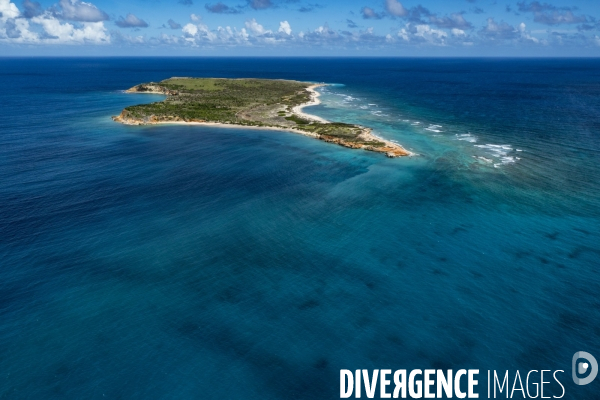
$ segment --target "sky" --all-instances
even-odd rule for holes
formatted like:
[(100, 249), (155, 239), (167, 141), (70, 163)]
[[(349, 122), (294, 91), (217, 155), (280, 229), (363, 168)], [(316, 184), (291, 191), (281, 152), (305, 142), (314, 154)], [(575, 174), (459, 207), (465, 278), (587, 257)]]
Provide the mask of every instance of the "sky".
[(507, 1), (501, 0), (356, 0), (336, 1), (314, 0), (101, 0), (0, 0), (0, 56), (307, 56), (518, 57), (600, 57), (600, 0)]

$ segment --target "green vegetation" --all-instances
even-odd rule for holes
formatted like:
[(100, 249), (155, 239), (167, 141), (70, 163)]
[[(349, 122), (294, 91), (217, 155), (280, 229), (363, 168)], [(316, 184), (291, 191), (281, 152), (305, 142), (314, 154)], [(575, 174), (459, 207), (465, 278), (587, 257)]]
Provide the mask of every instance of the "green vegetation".
[(153, 83), (138, 85), (134, 91), (147, 91), (147, 87), (160, 87), (171, 92), (165, 101), (125, 108), (135, 118), (144, 118), (152, 115), (160, 119), (172, 117), (178, 117), (184, 120), (199, 120), (246, 124), (250, 122), (263, 122), (269, 111), (274, 111), (276, 117), (283, 106), (290, 107), (309, 101), (310, 96), (306, 89), (310, 84), (294, 81), (253, 79), (181, 78), (180, 78), (171, 78), (158, 83)]
[(289, 121), (293, 121), (295, 123), (299, 125), (305, 125), (310, 123), (311, 122), (307, 120), (294, 115), (284, 118)]
[(314, 134), (325, 140), (336, 142), (351, 147), (359, 147), (368, 146), (372, 148), (384, 147), (385, 143), (364, 138), (365, 129), (355, 125), (340, 123), (323, 123), (311, 121), (292, 113), (292, 108), (310, 101), (309, 83), (285, 80), (197, 78), (171, 78), (160, 82), (143, 84), (130, 89), (130, 92), (143, 92), (166, 93), (165, 101), (127, 107), (120, 117), (135, 123), (151, 123), (163, 121), (200, 121), (257, 126), (268, 126), (284, 128), (292, 128)]

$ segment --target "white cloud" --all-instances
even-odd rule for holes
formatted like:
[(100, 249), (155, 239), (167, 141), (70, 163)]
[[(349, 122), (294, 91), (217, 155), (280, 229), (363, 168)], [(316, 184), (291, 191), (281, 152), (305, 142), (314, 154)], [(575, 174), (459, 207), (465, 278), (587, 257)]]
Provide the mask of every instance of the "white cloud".
[(198, 28), (196, 25), (189, 23), (185, 25), (182, 30), (184, 33), (185, 34), (191, 36), (195, 36), (198, 32)]
[(31, 21), (42, 26), (49, 38), (45, 40), (50, 42), (61, 43), (110, 43), (110, 38), (102, 22), (89, 22), (83, 23), (79, 28), (70, 23), (61, 23), (58, 19), (45, 15), (43, 16), (34, 17)]
[(290, 25), (288, 21), (281, 21), (280, 24), (278, 31), (279, 32), (284, 33), (287, 35), (291, 35), (292, 30)]
[[(110, 43), (110, 37), (102, 21), (89, 22), (87, 21), (71, 23), (63, 22), (56, 16), (56, 11), (47, 11), (30, 19), (20, 18), (21, 14), (15, 4), (5, 0), (0, 0), (0, 42), (4, 42), (28, 44), (82, 44), (86, 43), (101, 44)], [(63, 8), (60, 17), (66, 17), (62, 12), (75, 12), (76, 15), (66, 15), (83, 19), (93, 19), (91, 14), (77, 14), (81, 9), (73, 11), (67, 8)], [(87, 10), (96, 9), (92, 4), (77, 1), (70, 1), (69, 4), (76, 8), (80, 6)]]
[(107, 14), (99, 9), (95, 5), (79, 0), (60, 0), (59, 4), (60, 10), (55, 12), (55, 16), (61, 19), (84, 22), (96, 22), (108, 20), (109, 18)]
[(147, 22), (139, 18), (133, 14), (129, 13), (124, 19), (122, 16), (116, 21), (115, 20), (116, 25), (122, 28), (143, 28), (148, 27), (148, 26)]
[(380, 13), (378, 13), (373, 9), (369, 7), (363, 7), (361, 10), (362, 17), (365, 19), (380, 19), (384, 16)]
[(263, 35), (272, 32), (269, 30), (265, 30), (263, 26), (256, 21), (256, 19), (252, 19), (245, 22), (245, 26), (247, 30), (256, 35)]
[(520, 35), (519, 31), (509, 24), (503, 21), (498, 23), (492, 18), (487, 18), (487, 24), (480, 32), (481, 35), (491, 40), (506, 40), (515, 39), (519, 37)]
[(410, 41), (409, 35), (408, 31), (404, 28), (403, 28), (398, 31), (397, 36), (401, 38), (405, 41)]
[(184, 26), (182, 30), (187, 41), (196, 45), (202, 42), (207, 42), (211, 43), (217, 41), (218, 37), (216, 33), (212, 31), (204, 24), (200, 23), (196, 25), (189, 23)]
[(434, 15), (430, 15), (428, 18), (430, 22), (439, 28), (451, 29), (455, 28), (463, 30), (472, 28), (472, 24), (465, 20), (464, 16), (460, 13), (454, 13), (449, 16), (442, 17), (438, 17)]
[(541, 39), (531, 35), (531, 32), (526, 30), (526, 24), (522, 22), (519, 26), (519, 30), (521, 33), (521, 37), (526, 41), (530, 41), (536, 44), (548, 45), (548, 41), (545, 39)]
[[(344, 37), (340, 35), (337, 31), (330, 29), (328, 25), (319, 26), (319, 27), (312, 32), (304, 33), (300, 33), (299, 38), (303, 41), (308, 42), (312, 42), (318, 44), (326, 44), (343, 43)], [(351, 36), (346, 40), (353, 41), (355, 36)]]
[(451, 44), (462, 44), (461, 42), (468, 36), (465, 32), (459, 29), (451, 29), (452, 37), (444, 30), (434, 28), (427, 24), (419, 24), (407, 23), (404, 27), (398, 30), (395, 36), (401, 39), (404, 43), (408, 43), (424, 45), (445, 46)]
[(449, 35), (445, 31), (439, 30), (432, 28), (429, 25), (423, 24), (416, 26), (416, 31), (413, 36), (419, 37), (431, 44), (440, 45), (445, 45), (445, 38)]
[(462, 37), (466, 36), (466, 32), (463, 30), (455, 28), (454, 27), (451, 31), (454, 36), (458, 37)]
[(0, 42), (5, 41), (13, 43), (34, 43), (39, 41), (38, 34), (30, 31), (30, 25), (28, 20), (21, 18), (13, 19), (15, 18), (8, 18), (4, 19), (0, 18)]
[(398, 17), (407, 15), (407, 11), (403, 6), (398, 0), (386, 0), (386, 4), (385, 7), (387, 12), (393, 16), (394, 16)]
[(487, 26), (480, 30), (479, 33), (482, 37), (491, 41), (512, 41), (513, 43), (522, 42), (522, 43), (547, 44), (547, 40), (542, 40), (530, 34), (530, 32), (526, 30), (526, 24), (522, 22), (515, 27), (503, 21), (499, 22), (495, 22), (492, 17), (487, 19)]
[(19, 16), (20, 14), (19, 10), (15, 4), (10, 2), (9, 0), (0, 0), (0, 20), (4, 21), (10, 18), (15, 18)]
[[(361, 30), (355, 29), (347, 30), (332, 28), (325, 24), (314, 29), (294, 33), (287, 19), (271, 25), (262, 25), (254, 18), (248, 20), (240, 27), (228, 26), (208, 27), (197, 14), (190, 14), (191, 22), (182, 27), (173, 24), (169, 35), (161, 32), (154, 37), (129, 36), (118, 30), (108, 32), (102, 20), (92, 21), (104, 17), (102, 11), (92, 4), (81, 0), (60, 0), (57, 5), (45, 11), (40, 8), (38, 14), (26, 15), (24, 7), (22, 13), (16, 5), (19, 0), (0, 0), (0, 43), (43, 44), (98, 44), (117, 43), (174, 46), (214, 47), (253, 46), (295, 46), (356, 49), (396, 48), (409, 45), (424, 46), (459, 46), (474, 45), (485, 46), (493, 43), (519, 45), (538, 45), (578, 43), (587, 46), (600, 46), (600, 37), (593, 33), (585, 35), (577, 31), (559, 35), (550, 31), (530, 32), (524, 22), (516, 25), (490, 19), (475, 33), (471, 24), (464, 20), (462, 14), (431, 18), (413, 18), (413, 9), (407, 11), (398, 0), (385, 0), (385, 11), (373, 14), (373, 18), (381, 17), (410, 16), (406, 23), (393, 32), (379, 33), (371, 27)], [(146, 22), (133, 16), (121, 20), (128, 26), (143, 26)]]

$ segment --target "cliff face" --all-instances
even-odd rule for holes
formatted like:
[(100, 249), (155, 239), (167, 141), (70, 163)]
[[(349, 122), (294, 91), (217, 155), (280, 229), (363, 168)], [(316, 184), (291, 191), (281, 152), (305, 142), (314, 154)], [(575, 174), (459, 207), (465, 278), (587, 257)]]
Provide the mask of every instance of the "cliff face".
[(122, 123), (126, 125), (141, 125), (143, 124), (143, 120), (135, 118), (128, 112), (128, 111), (124, 110), (117, 116), (115, 116), (111, 117), (114, 121)]
[(151, 115), (142, 117), (142, 118), (133, 116), (129, 111), (123, 110), (120, 115), (111, 117), (113, 121), (121, 123), (127, 125), (151, 125), (156, 124), (162, 122), (207, 122), (203, 120), (191, 119), (185, 119), (178, 116), (159, 116)]
[(178, 91), (168, 89), (158, 84), (152, 83), (147, 84), (143, 84), (137, 85), (125, 91), (128, 93), (143, 93), (158, 94), (162, 94), (171, 96), (178, 95)]
[(393, 158), (396, 157), (407, 156), (411, 154), (399, 146), (392, 146), (388, 145), (380, 146), (371, 145), (363, 143), (358, 143), (324, 135), (320, 135), (316, 138), (325, 141), (329, 143), (334, 143), (346, 147), (354, 149), (363, 149), (368, 151), (372, 151), (376, 152), (385, 153), (387, 157)]

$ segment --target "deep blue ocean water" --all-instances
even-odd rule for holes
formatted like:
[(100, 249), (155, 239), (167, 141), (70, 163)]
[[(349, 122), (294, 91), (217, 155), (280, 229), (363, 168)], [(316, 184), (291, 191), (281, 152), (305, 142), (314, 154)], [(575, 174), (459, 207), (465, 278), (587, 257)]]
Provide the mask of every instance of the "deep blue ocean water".
[[(600, 60), (420, 59), (212, 59), (208, 58), (88, 59), (0, 59), (0, 398), (59, 399), (131, 398), (216, 399), (339, 399), (339, 369), (480, 368), (480, 395), (485, 398), (486, 370), (565, 370), (559, 377), (569, 399), (598, 399), (600, 380), (579, 388), (571, 380), (571, 356), (581, 350), (600, 356)], [(328, 119), (362, 124), (420, 154), (411, 158), (390, 159), (370, 152), (351, 150), (291, 133), (179, 126), (129, 127), (109, 119), (127, 105), (160, 100), (161, 96), (124, 94), (120, 91), (142, 82), (165, 79), (172, 76), (285, 78), (333, 84), (322, 89), (322, 104), (305, 110)], [(557, 384), (547, 386), (547, 394), (561, 395)]]

